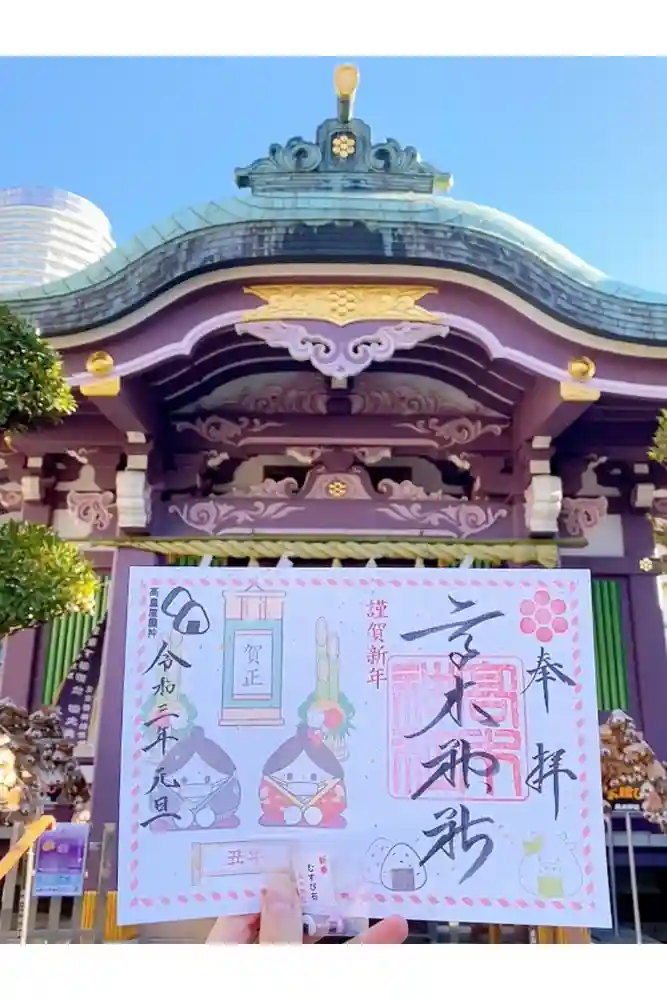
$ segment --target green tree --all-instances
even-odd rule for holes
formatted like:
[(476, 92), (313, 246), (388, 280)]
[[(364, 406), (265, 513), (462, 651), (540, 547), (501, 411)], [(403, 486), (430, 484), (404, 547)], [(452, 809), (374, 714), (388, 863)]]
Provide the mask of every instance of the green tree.
[(93, 567), (80, 553), (76, 545), (63, 540), (50, 529), (43, 525), (11, 520), (0, 525), (0, 638), (17, 630), (36, 626), (68, 613), (78, 611), (93, 612), (98, 581)]
[(0, 428), (7, 434), (29, 430), (42, 425), (56, 423), (75, 411), (76, 405), (72, 391), (63, 376), (62, 362), (54, 350), (27, 321), (11, 312), (6, 305), (0, 304)]
[[(93, 568), (73, 544), (64, 541), (43, 525), (10, 521), (0, 525), (0, 638), (22, 628), (30, 628), (72, 611), (91, 611), (98, 583)], [(0, 302), (0, 435), (8, 436), (58, 422), (77, 408), (74, 397), (64, 378), (61, 359), (53, 349), (26, 320), (14, 314)]]

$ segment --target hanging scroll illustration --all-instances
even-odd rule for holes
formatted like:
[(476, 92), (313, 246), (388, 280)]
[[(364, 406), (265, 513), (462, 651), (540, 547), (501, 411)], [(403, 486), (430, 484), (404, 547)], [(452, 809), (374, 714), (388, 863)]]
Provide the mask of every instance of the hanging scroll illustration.
[(278, 863), (293, 869), (307, 914), (330, 912), (344, 920), (401, 913), (412, 919), (605, 927), (610, 921), (604, 829), (589, 575), (581, 570), (350, 569), (145, 567), (131, 570), (125, 664), (119, 831), (119, 922), (132, 924), (258, 912), (268, 872)]
[(222, 725), (249, 726), (282, 725), (283, 619), (284, 593), (264, 591), (258, 587), (252, 586), (246, 590), (225, 595), (225, 632), (224, 645), (223, 700), (220, 721)]

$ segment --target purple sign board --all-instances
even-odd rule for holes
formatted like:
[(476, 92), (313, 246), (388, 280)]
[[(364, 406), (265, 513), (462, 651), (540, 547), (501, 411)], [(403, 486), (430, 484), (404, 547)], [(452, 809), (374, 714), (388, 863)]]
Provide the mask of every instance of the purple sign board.
[(106, 617), (95, 626), (67, 675), (56, 697), (56, 703), (61, 710), (63, 717), (63, 735), (80, 743), (87, 743), (89, 739), (89, 731), (94, 699), (99, 684), (102, 652), (106, 629)]
[(69, 823), (58, 823), (54, 829), (43, 834), (38, 842), (37, 849), (33, 890), (35, 896), (42, 897), (80, 896), (83, 892), (89, 831), (89, 824)]

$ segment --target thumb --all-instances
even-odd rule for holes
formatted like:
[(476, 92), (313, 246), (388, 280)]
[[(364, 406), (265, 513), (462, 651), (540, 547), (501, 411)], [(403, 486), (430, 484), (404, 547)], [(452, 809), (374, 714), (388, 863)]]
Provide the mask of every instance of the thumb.
[(303, 917), (301, 903), (296, 884), (291, 874), (286, 873), (274, 873), (269, 879), (262, 900), (259, 934), (259, 944), (280, 943), (303, 944)]

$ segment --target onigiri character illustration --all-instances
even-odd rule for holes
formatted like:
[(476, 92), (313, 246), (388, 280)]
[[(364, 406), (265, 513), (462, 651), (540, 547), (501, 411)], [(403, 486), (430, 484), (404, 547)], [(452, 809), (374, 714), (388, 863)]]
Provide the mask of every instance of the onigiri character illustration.
[(268, 759), (264, 767), (259, 793), (262, 814), (258, 822), (264, 826), (303, 826), (325, 828), (340, 828), (347, 825), (343, 814), (347, 805), (343, 768), (333, 752), (324, 744), (321, 733), (302, 724), (297, 727), (295, 735), (286, 740)]
[(235, 828), (240, 824), (236, 814), (241, 800), (241, 788), (237, 777), (235, 764), (225, 750), (206, 736), (202, 727), (194, 727), (188, 738), (181, 740), (163, 759), (154, 776), (152, 796), (162, 795), (166, 800), (165, 812), (171, 815), (152, 823), (152, 830), (174, 830)]
[(380, 876), (381, 883), (385, 888), (398, 892), (411, 892), (419, 890), (426, 884), (427, 875), (418, 855), (412, 847), (405, 843), (396, 843), (387, 854), (382, 865)]
[(546, 835), (540, 834), (523, 843), (524, 856), (519, 867), (519, 879), (522, 886), (531, 894), (543, 899), (557, 899), (572, 896), (580, 889), (582, 882), (582, 872), (573, 847), (562, 834)]

